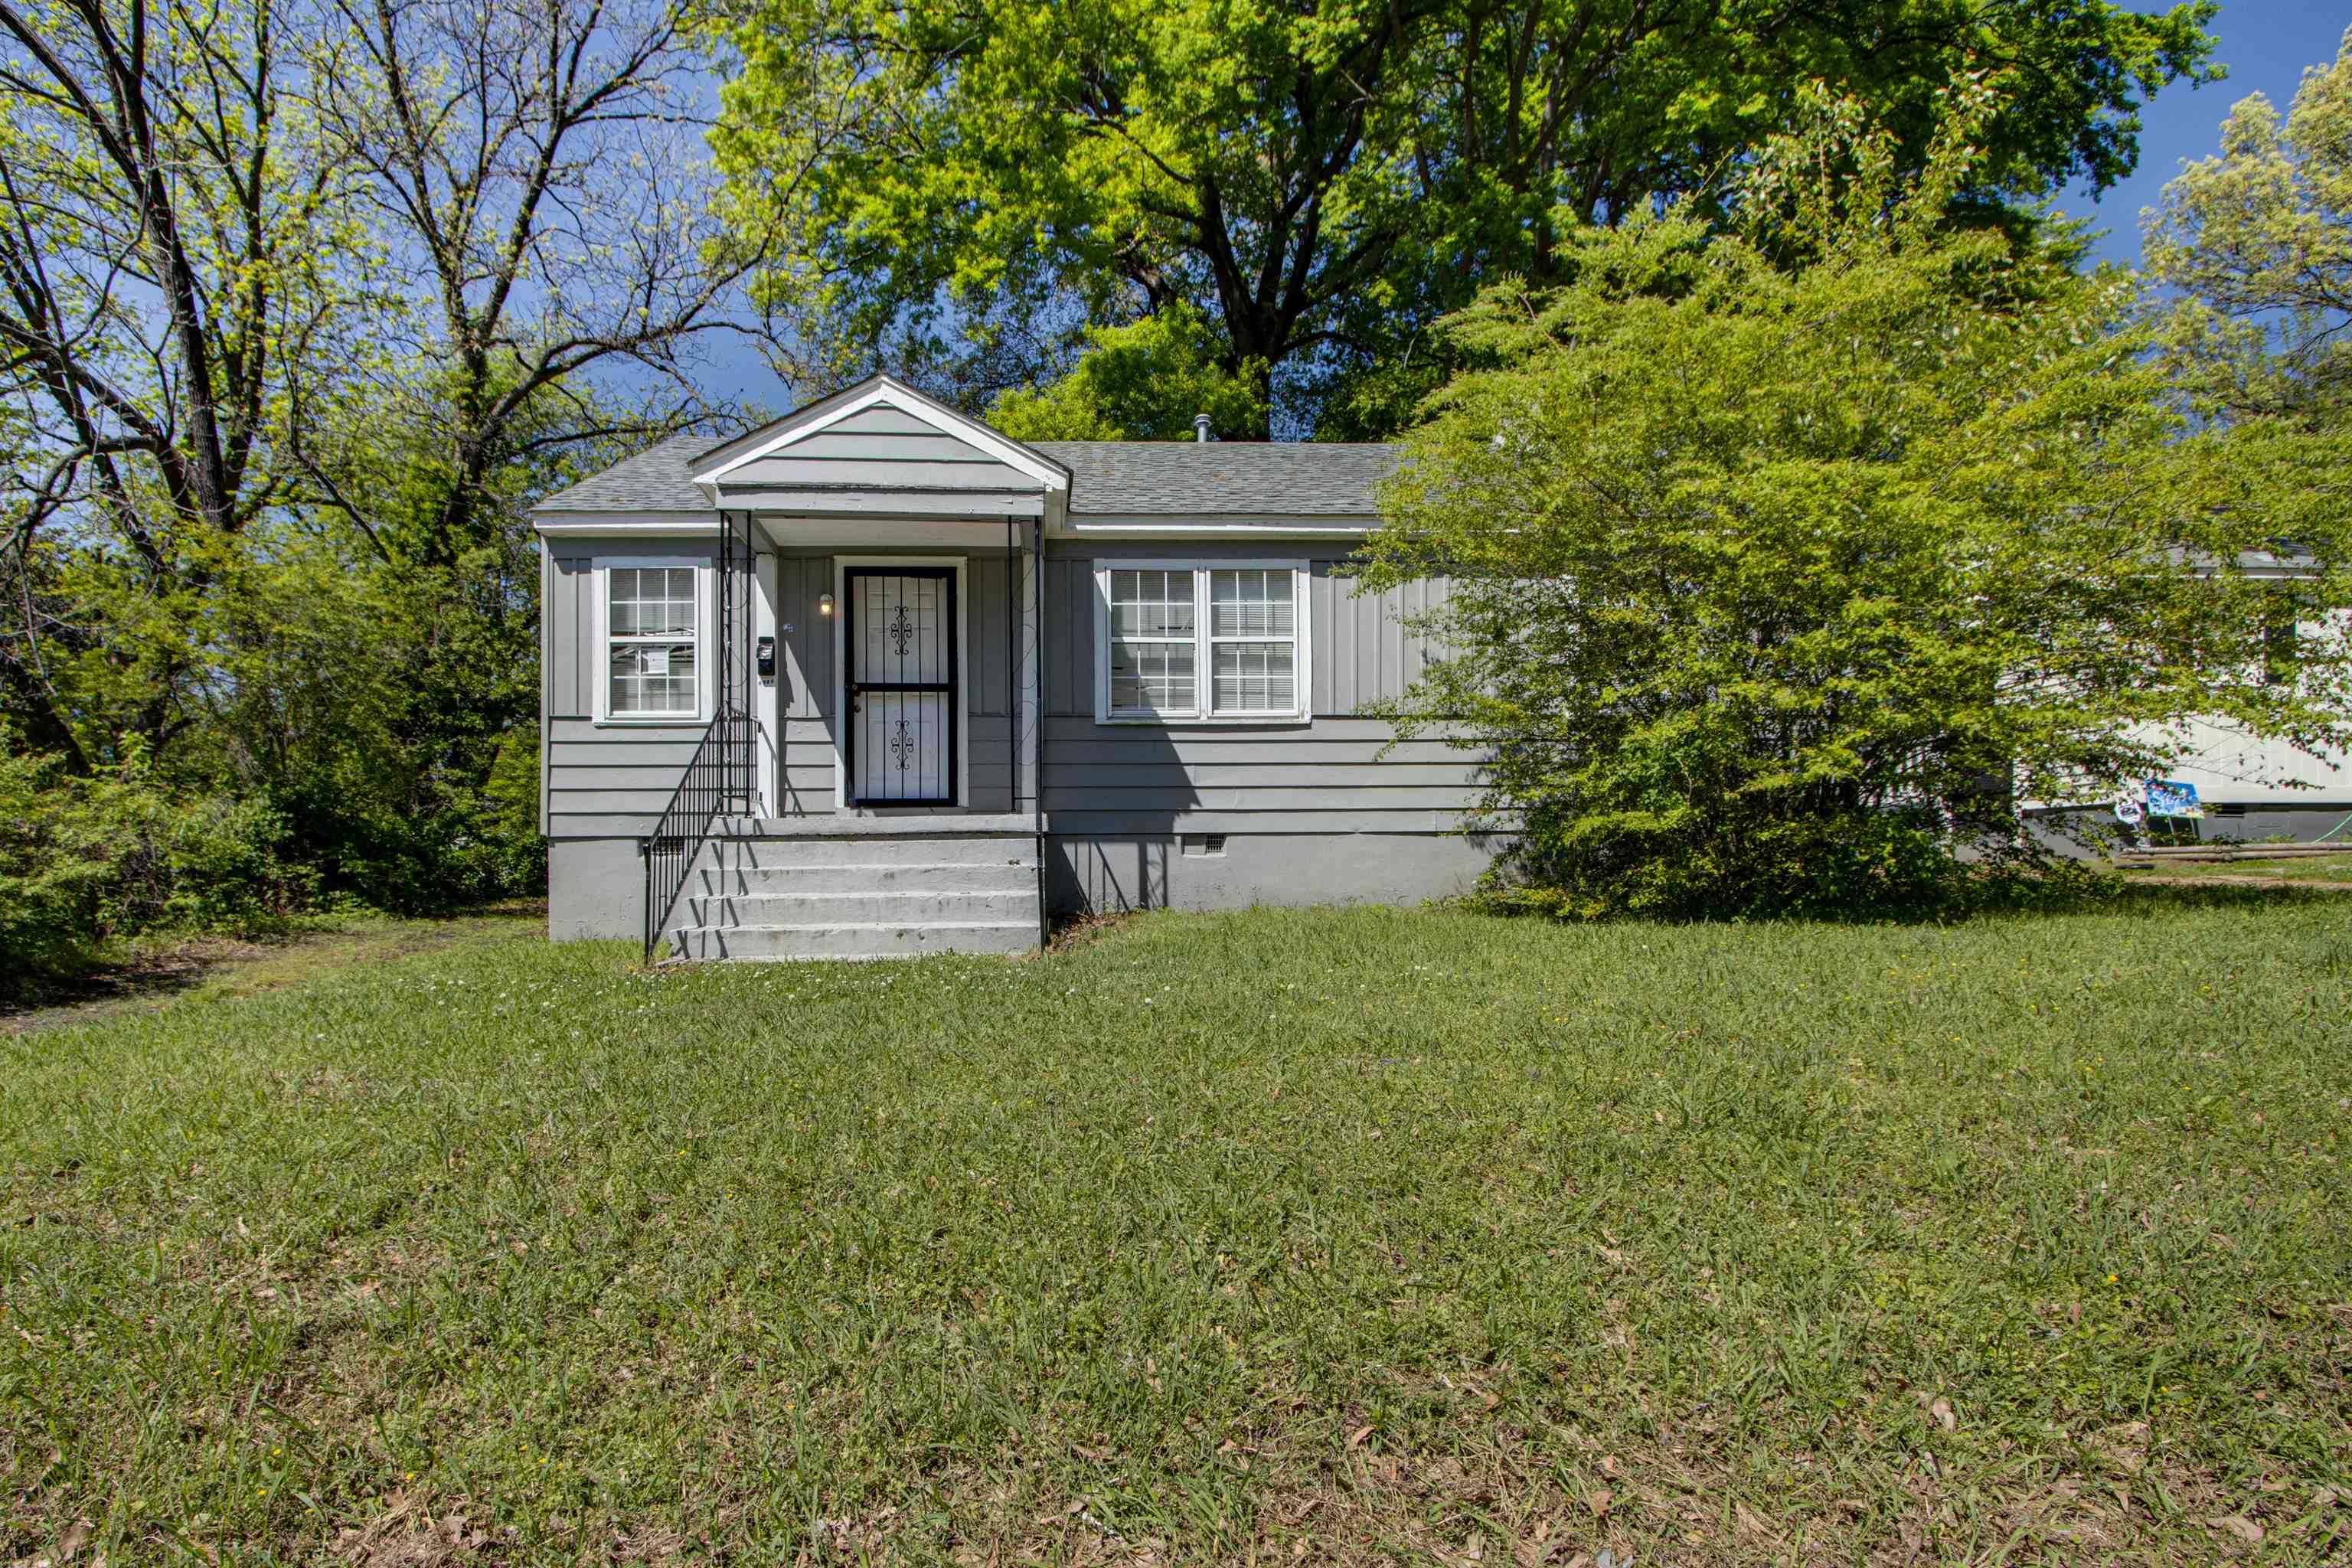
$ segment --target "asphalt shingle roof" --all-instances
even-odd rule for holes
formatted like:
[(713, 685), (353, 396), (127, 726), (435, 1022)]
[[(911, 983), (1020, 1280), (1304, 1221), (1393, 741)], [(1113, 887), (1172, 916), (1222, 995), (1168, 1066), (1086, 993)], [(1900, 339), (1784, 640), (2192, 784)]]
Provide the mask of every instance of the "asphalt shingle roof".
[(710, 512), (711, 503), (692, 482), (693, 459), (711, 447), (710, 437), (690, 433), (673, 436), (537, 503), (534, 511), (586, 512)]
[[(1299, 443), (1091, 442), (1034, 442), (1032, 448), (1067, 468), (1072, 474), (1071, 511), (1079, 516), (1368, 516), (1377, 512), (1375, 489), (1395, 468), (1402, 449), (1393, 446)], [(538, 503), (541, 512), (709, 512), (711, 504), (691, 482), (696, 461), (711, 448), (710, 437), (688, 434), (668, 438)]]
[(1171, 442), (1035, 442), (1033, 448), (1067, 467), (1073, 475), (1070, 509), (1075, 515), (1168, 515), (1365, 516), (1377, 512), (1376, 488), (1396, 467), (1402, 449), (1393, 446), (1316, 443)]

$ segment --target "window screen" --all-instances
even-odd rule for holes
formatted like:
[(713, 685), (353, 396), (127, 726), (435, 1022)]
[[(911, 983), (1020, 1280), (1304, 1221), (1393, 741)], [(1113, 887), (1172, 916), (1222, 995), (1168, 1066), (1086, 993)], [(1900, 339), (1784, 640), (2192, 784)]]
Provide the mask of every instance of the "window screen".
[(1297, 562), (1268, 565), (1105, 562), (1097, 566), (1102, 607), (1100, 655), (1107, 681), (1098, 694), (1098, 716), (1107, 720), (1302, 719), (1307, 714), (1304, 571)]
[(1297, 710), (1295, 576), (1289, 568), (1271, 569), (1214, 570), (1210, 573), (1210, 637), (1212, 710), (1218, 713), (1290, 713)]
[(1110, 631), (1109, 667), (1111, 709), (1120, 712), (1192, 712), (1197, 710), (1197, 632), (1193, 574), (1191, 571), (1120, 569), (1109, 573)]
[(609, 710), (613, 716), (693, 716), (698, 711), (697, 572), (691, 567), (614, 567), (609, 572), (608, 621)]

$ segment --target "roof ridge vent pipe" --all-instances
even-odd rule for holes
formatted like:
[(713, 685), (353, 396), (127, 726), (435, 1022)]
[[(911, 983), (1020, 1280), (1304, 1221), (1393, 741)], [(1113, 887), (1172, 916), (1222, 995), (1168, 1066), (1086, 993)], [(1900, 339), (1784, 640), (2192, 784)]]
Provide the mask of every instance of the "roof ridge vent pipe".
[(1207, 413), (1203, 412), (1195, 414), (1193, 422), (1196, 434), (1196, 441), (1205, 443), (1211, 441), (1211, 416)]

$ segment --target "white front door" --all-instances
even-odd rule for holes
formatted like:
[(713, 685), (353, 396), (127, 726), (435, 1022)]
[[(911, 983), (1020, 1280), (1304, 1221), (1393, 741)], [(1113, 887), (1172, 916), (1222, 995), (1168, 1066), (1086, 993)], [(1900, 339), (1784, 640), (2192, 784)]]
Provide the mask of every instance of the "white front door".
[(847, 721), (848, 804), (955, 805), (955, 752), (961, 696), (956, 657), (954, 577), (951, 568), (848, 568), (845, 578)]

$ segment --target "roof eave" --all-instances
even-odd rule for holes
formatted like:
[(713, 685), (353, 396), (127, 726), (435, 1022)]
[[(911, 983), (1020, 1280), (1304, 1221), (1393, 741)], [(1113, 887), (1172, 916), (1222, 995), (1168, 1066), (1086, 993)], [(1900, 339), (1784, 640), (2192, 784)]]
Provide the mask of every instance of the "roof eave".
[(1129, 512), (1092, 514), (1073, 510), (1057, 531), (1061, 536), (1101, 538), (1358, 538), (1382, 526), (1376, 513), (1297, 514), (1181, 512), (1158, 513)]

